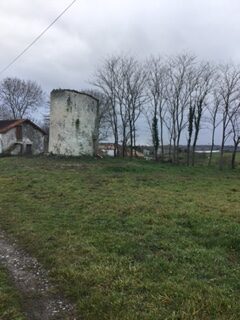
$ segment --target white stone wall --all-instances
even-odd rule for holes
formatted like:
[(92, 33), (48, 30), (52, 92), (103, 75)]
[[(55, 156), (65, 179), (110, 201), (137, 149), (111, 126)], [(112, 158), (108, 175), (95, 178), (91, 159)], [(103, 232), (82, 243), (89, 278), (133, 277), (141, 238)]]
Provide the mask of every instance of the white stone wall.
[(1, 135), (2, 147), (2, 152), (4, 153), (10, 146), (16, 142), (16, 128), (13, 128), (11, 129), (5, 133)]
[(42, 132), (34, 128), (31, 124), (25, 123), (23, 125), (23, 153), (27, 152), (26, 151), (26, 146), (27, 144), (31, 144), (32, 148), (32, 153), (33, 155), (37, 155), (43, 153), (44, 151), (44, 136)]
[[(29, 144), (32, 146), (32, 154), (35, 155), (40, 154), (44, 152), (44, 136), (42, 132), (36, 129), (31, 125), (27, 123), (23, 123), (22, 128), (22, 132), (23, 136), (21, 141), (17, 141), (16, 136), (16, 127), (13, 128), (6, 132), (7, 133), (0, 134), (0, 154), (5, 152), (10, 154), (13, 155), (17, 155), (21, 153), (25, 153), (26, 151), (26, 145)], [(10, 148), (15, 145), (16, 146), (12, 149)], [(16, 145), (14, 144), (19, 143)], [(8, 150), (11, 149), (10, 151)]]
[(93, 155), (95, 146), (95, 134), (98, 105), (98, 101), (92, 97), (88, 95), (74, 91), (68, 90), (54, 90), (51, 94), (50, 130), (49, 137), (49, 152), (58, 155), (76, 156), (83, 155)]

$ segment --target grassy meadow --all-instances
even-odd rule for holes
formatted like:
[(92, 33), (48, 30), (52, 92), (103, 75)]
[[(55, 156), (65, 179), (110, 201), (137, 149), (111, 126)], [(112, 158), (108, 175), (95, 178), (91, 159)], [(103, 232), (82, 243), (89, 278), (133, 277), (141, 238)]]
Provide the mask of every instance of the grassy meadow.
[(21, 306), (21, 299), (19, 295), (13, 287), (13, 286), (9, 278), (5, 269), (1, 267), (0, 268), (0, 320), (26, 320), (22, 313)]
[(86, 159), (26, 158), (0, 158), (0, 226), (12, 237), (18, 239), (20, 245), (37, 258), (50, 272), (51, 278), (61, 291), (76, 304), (80, 319), (123, 320), (145, 319), (190, 320), (236, 320), (240, 318), (240, 169), (219, 171), (217, 167), (198, 166), (194, 168), (155, 163), (142, 160)]

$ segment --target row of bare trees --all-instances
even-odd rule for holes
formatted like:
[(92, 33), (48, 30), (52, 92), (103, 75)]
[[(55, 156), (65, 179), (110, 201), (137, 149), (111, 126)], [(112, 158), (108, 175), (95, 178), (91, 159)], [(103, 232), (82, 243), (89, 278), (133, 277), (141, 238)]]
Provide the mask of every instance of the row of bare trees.
[(224, 151), (227, 141), (235, 146), (232, 156), (232, 167), (234, 167), (237, 149), (240, 141), (240, 68), (232, 64), (220, 65), (216, 66), (208, 62), (199, 61), (194, 55), (182, 54), (166, 58), (158, 57), (152, 57), (143, 63), (133, 57), (125, 56), (115, 56), (105, 59), (101, 67), (96, 71), (93, 82), (101, 95), (102, 107), (102, 122), (107, 130), (114, 138), (115, 156), (121, 155), (125, 157), (127, 146), (131, 151), (132, 157), (136, 146), (137, 130), (144, 116), (149, 126), (152, 138), (152, 142), (156, 159), (165, 159), (169, 156), (173, 163), (180, 163), (180, 145), (187, 145), (187, 165), (195, 165), (196, 148), (200, 132), (206, 125), (209, 129), (209, 142), (211, 139), (211, 151), (209, 159), (211, 165), (216, 135), (221, 132), (220, 167), (223, 168)]
[[(225, 144), (233, 144), (232, 167), (235, 167), (236, 152), (240, 143), (240, 68), (232, 64), (214, 65), (208, 62), (201, 62), (194, 56), (187, 54), (182, 54), (165, 58), (152, 56), (142, 63), (133, 57), (120, 55), (107, 58), (96, 72), (92, 83), (97, 90), (87, 91), (99, 98), (99, 140), (103, 140), (110, 136), (114, 138), (114, 156), (126, 156), (127, 152), (133, 157), (136, 148), (138, 131), (147, 123), (150, 129), (155, 158), (164, 160), (169, 159), (174, 163), (179, 163), (181, 159), (181, 145), (186, 145), (186, 165), (195, 165), (196, 147), (198, 143), (201, 130), (207, 127), (209, 135), (207, 142), (211, 142), (211, 147), (209, 159), (209, 166), (212, 162), (212, 158), (217, 134), (221, 136), (216, 140), (220, 141), (220, 167), (223, 168)], [(41, 88), (37, 83), (14, 78), (6, 78), (0, 82), (0, 119), (14, 119), (28, 117), (32, 118), (41, 105), (45, 104), (44, 94)]]
[(120, 140), (122, 145), (121, 152), (123, 157), (125, 156), (127, 144), (130, 146), (131, 156), (133, 156), (133, 151), (136, 146), (136, 124), (142, 112), (147, 99), (145, 92), (146, 80), (147, 79), (145, 71), (141, 64), (134, 57), (123, 57), (119, 56), (104, 60), (103, 66), (96, 73), (94, 84), (100, 91), (104, 98), (104, 107), (105, 113), (104, 122), (109, 124), (115, 143), (114, 142), (115, 148), (114, 152), (115, 156), (120, 154), (119, 146)]

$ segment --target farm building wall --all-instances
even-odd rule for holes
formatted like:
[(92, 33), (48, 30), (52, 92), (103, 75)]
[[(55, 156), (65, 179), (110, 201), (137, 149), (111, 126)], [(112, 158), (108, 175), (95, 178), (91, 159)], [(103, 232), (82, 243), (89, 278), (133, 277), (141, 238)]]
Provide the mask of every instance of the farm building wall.
[(83, 155), (93, 155), (96, 147), (96, 122), (98, 114), (98, 101), (89, 95), (75, 91), (69, 90), (53, 90), (51, 94), (50, 130), (49, 139), (49, 152), (58, 155), (76, 156)]
[(2, 153), (6, 152), (9, 147), (16, 142), (16, 128), (13, 128), (11, 129), (5, 133), (3, 134), (1, 134), (1, 141), (2, 149)]
[(4, 133), (0, 134), (0, 153), (13, 155), (24, 154), (26, 151), (27, 145), (31, 145), (31, 153), (35, 155), (40, 154), (44, 152), (44, 140), (45, 138), (43, 133), (28, 123), (24, 123), (21, 125), (22, 129), (22, 137), (21, 139), (17, 139), (16, 134), (16, 127), (13, 128)]
[(26, 123), (26, 125), (24, 122), (22, 131), (23, 139), (23, 144), (25, 148), (24, 148), (23, 152), (25, 153), (26, 150), (25, 149), (27, 144), (31, 144), (32, 154), (36, 155), (44, 152), (44, 141), (45, 137), (42, 132), (36, 129), (30, 124)]

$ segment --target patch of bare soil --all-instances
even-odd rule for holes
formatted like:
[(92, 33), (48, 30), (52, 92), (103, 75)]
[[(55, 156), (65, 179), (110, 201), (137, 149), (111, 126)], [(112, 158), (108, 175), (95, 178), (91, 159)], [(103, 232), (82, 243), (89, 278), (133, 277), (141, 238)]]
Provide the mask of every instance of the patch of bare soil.
[(9, 240), (4, 232), (0, 231), (0, 263), (7, 268), (12, 279), (22, 298), (24, 311), (28, 320), (77, 320), (75, 315), (74, 306), (59, 295), (55, 294), (54, 286), (49, 283), (47, 271), (43, 269), (36, 259), (30, 256), (17, 247), (16, 243), (13, 243)]

